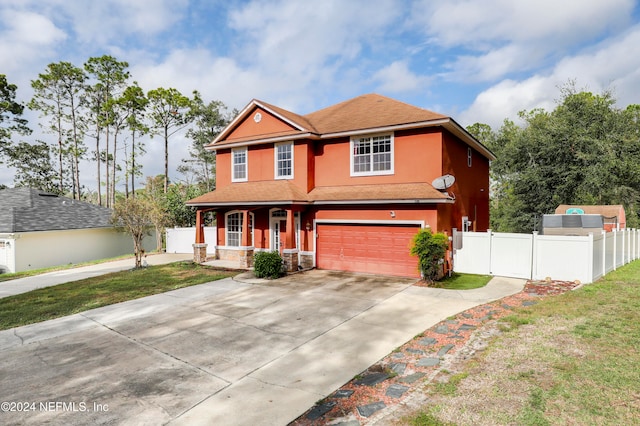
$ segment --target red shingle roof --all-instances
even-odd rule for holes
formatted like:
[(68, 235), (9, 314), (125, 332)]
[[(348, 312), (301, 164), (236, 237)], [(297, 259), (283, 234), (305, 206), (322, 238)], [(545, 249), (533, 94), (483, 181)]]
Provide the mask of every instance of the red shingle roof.
[(353, 130), (359, 130), (445, 119), (449, 117), (431, 111), (413, 106), (399, 101), (376, 94), (366, 94), (337, 104), (309, 114), (304, 117), (322, 134), (335, 133)]
[(234, 183), (208, 193), (188, 201), (187, 204), (192, 205), (217, 205), (251, 203), (280, 202), (286, 203), (295, 202), (307, 202), (308, 198), (306, 192), (288, 180), (276, 180), (272, 181), (244, 182)]
[[(337, 104), (309, 114), (302, 116), (259, 100), (253, 100), (244, 110), (244, 114), (248, 116), (253, 110), (252, 106), (259, 106), (268, 110), (289, 122), (299, 129), (290, 131), (289, 135), (310, 133), (319, 136), (336, 133), (371, 129), (449, 119), (447, 116), (414, 106), (377, 94), (366, 94)], [(229, 132), (233, 129), (233, 125), (223, 131), (210, 146), (215, 147), (257, 140), (279, 137), (283, 134), (264, 134), (236, 139), (226, 139)], [(236, 124), (242, 122), (241, 116)]]
[(449, 197), (426, 183), (404, 183), (402, 184), (362, 185), (343, 186), (315, 187), (309, 194), (309, 199), (315, 202), (338, 201), (360, 201), (383, 200), (447, 200)]

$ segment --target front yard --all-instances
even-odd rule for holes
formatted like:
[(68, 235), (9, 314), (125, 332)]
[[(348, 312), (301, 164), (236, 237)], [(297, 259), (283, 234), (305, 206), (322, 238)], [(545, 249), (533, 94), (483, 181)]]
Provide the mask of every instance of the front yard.
[(419, 409), (396, 420), (398, 424), (425, 425), (498, 425), (502, 424), (547, 425), (636, 424), (640, 415), (640, 293), (640, 261), (635, 261), (597, 282), (559, 296), (547, 297), (535, 305), (518, 309), (514, 314), (486, 325), (497, 333), (499, 337), (489, 338), (489, 347), (469, 359), (462, 359), (421, 389), (428, 402)]
[(210, 282), (235, 275), (238, 271), (225, 271), (189, 262), (177, 262), (172, 264), (153, 266), (139, 269), (108, 274), (92, 278), (40, 289), (0, 299), (0, 330), (21, 326), (73, 314), (91, 309), (194, 285)]

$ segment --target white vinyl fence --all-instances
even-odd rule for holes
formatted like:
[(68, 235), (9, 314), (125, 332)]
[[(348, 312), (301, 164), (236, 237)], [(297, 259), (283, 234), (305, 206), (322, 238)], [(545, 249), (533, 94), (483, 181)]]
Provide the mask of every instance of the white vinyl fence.
[(454, 229), (454, 240), (461, 241), (462, 247), (454, 250), (454, 272), (502, 276), (538, 280), (549, 278), (556, 280), (579, 281), (583, 283), (591, 283), (615, 269), (640, 257), (640, 230), (628, 229), (595, 235), (581, 236), (567, 236), (527, 234), (481, 232), (469, 232), (459, 233)]
[[(176, 227), (166, 229), (166, 253), (193, 253), (193, 246), (196, 236), (195, 227), (180, 228)], [(217, 227), (204, 227), (205, 238), (205, 242), (207, 245), (207, 254), (215, 255), (215, 247), (217, 244)]]

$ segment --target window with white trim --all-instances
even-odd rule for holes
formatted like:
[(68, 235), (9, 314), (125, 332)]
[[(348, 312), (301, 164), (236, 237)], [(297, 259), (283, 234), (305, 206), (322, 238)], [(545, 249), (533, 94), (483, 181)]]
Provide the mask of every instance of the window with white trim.
[(351, 176), (366, 175), (373, 175), (394, 174), (394, 139), (393, 134), (382, 135), (355, 137), (351, 139)]
[(293, 143), (291, 142), (282, 143), (276, 144), (274, 149), (275, 155), (275, 179), (289, 179), (293, 178)]
[[(230, 212), (225, 215), (226, 242), (226, 246), (237, 247), (241, 246), (242, 238), (243, 216), (242, 212), (233, 211), (235, 212)], [(251, 245), (253, 245), (253, 230), (254, 214), (249, 212), (249, 231), (251, 234)]]
[(241, 148), (236, 148), (232, 149), (232, 182), (236, 182), (247, 181), (247, 150), (246, 146)]

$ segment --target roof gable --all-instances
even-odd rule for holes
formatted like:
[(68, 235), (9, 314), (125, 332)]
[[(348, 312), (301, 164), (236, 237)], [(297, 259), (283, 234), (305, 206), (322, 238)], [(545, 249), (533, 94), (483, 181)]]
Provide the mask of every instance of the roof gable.
[(237, 143), (247, 140), (275, 138), (285, 136), (305, 135), (316, 132), (309, 122), (303, 117), (291, 112), (264, 102), (253, 99), (242, 111), (220, 134), (212, 143), (210, 146), (218, 146)]
[(0, 190), (0, 232), (6, 233), (93, 228), (110, 227), (111, 210), (107, 208), (29, 188), (13, 188)]

